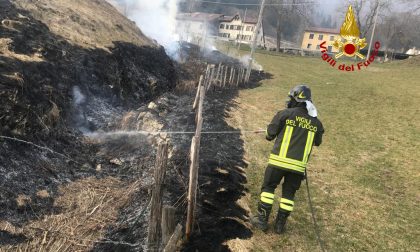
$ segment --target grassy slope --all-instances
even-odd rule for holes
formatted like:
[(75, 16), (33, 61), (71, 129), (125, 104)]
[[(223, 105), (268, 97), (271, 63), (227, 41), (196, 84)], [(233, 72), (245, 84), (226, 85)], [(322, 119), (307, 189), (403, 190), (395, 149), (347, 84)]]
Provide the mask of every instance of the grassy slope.
[[(239, 108), (231, 113), (230, 123), (246, 129), (265, 127), (277, 110), (281, 109), (284, 105), (285, 96), (291, 87), (302, 82), (310, 84), (314, 100), (326, 129), (323, 146), (314, 150), (308, 170), (313, 197), (324, 240), (329, 251), (413, 251), (420, 247), (418, 239), (420, 234), (418, 228), (420, 221), (418, 208), (420, 197), (418, 159), (420, 144), (420, 125), (418, 118), (420, 99), (420, 65), (395, 63), (385, 64), (376, 64), (363, 71), (351, 73), (342, 72), (332, 68), (319, 58), (307, 58), (287, 56), (274, 56), (258, 54), (257, 61), (263, 65), (266, 71), (274, 75), (272, 79), (263, 81), (262, 87), (241, 91), (238, 98)], [(297, 194), (295, 210), (290, 219), (287, 234), (280, 236), (274, 235), (272, 231), (266, 234), (256, 231), (253, 240), (253, 251), (313, 251), (318, 249), (308, 208), (305, 185), (303, 184)], [(268, 154), (273, 144), (264, 140), (263, 136), (245, 135), (247, 158), (252, 161), (248, 171), (248, 187), (251, 194), (250, 204), (254, 213)]]

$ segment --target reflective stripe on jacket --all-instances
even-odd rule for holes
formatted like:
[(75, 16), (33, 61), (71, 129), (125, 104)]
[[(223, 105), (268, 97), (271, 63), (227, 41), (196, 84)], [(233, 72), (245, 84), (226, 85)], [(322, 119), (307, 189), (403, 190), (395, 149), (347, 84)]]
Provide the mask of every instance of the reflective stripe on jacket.
[(266, 138), (271, 141), (276, 138), (274, 146), (269, 158), (269, 164), (273, 165), (277, 167), (298, 173), (304, 173), (312, 150), (313, 145), (318, 146), (321, 144), (324, 131), (323, 125), (316, 117), (312, 117), (308, 115), (306, 108), (301, 107), (292, 108), (286, 109), (276, 114), (267, 128), (266, 133)]

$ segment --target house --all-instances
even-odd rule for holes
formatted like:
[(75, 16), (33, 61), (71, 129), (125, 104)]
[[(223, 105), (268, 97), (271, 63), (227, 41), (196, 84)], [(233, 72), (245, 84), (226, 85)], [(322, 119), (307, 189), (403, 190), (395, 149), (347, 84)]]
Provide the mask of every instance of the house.
[[(176, 33), (178, 34), (181, 41), (186, 41), (201, 45), (206, 39), (218, 39), (228, 41), (233, 41), (243, 43), (251, 44), (253, 40), (253, 34), (256, 29), (257, 19), (248, 17), (246, 19), (242, 19), (239, 14), (232, 16), (226, 16), (222, 14), (218, 14), (195, 12), (193, 13), (179, 13), (176, 17), (177, 24), (176, 27)], [(264, 46), (264, 33), (262, 29), (260, 29), (257, 39), (257, 45)]]
[(333, 45), (334, 41), (338, 38), (340, 38), (340, 33), (339, 29), (319, 28), (311, 27), (313, 28), (309, 28), (304, 31), (303, 40), (302, 39), (301, 49), (305, 50), (316, 51), (320, 51), (320, 44), (324, 41), (326, 41), (326, 46), (328, 50), (328, 52), (332, 52), (334, 53), (338, 52), (338, 49), (334, 48)]
[[(219, 33), (218, 35), (219, 39), (229, 41), (234, 41), (242, 43), (251, 44), (253, 40), (254, 31), (256, 30), (257, 20), (258, 19), (249, 17), (243, 18), (239, 14), (232, 16), (223, 16), (220, 20), (219, 29)], [(257, 41), (257, 45), (264, 46), (264, 33), (262, 27), (258, 33)]]
[(197, 44), (201, 44), (204, 39), (210, 37), (217, 37), (219, 30), (219, 20), (224, 16), (221, 14), (204, 13), (198, 12), (192, 13), (181, 13), (177, 14), (176, 19), (177, 23), (176, 28), (176, 33), (178, 34), (181, 41), (186, 41)]

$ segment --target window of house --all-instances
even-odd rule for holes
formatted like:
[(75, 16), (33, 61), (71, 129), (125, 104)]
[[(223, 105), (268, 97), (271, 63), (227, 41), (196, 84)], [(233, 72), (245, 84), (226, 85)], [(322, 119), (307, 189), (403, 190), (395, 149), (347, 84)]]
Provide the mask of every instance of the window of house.
[(224, 29), (224, 24), (220, 24), (220, 29)]
[(246, 31), (250, 31), (251, 30), (251, 26), (246, 26)]
[(235, 26), (234, 25), (230, 25), (230, 29), (233, 30), (235, 29)]
[(309, 39), (313, 39), (314, 38), (314, 34), (312, 33), (309, 35)]
[(330, 36), (330, 41), (334, 41), (334, 36)]
[(328, 46), (328, 52), (332, 52), (332, 46)]
[(237, 28), (237, 30), (241, 30), (242, 26), (238, 25)]
[(310, 49), (312, 45), (312, 44), (309, 43), (307, 46), (307, 49)]
[(236, 39), (240, 39), (240, 35), (238, 34)]
[(320, 49), (320, 45), (318, 45), (317, 44), (316, 49)]
[(323, 35), (321, 34), (318, 36), (318, 40), (322, 40), (323, 39)]

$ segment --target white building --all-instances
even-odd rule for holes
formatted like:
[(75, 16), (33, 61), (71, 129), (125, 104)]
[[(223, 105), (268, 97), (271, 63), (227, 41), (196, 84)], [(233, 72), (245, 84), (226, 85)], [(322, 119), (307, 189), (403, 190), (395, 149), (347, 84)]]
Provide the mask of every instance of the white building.
[(176, 32), (180, 37), (178, 38), (182, 41), (187, 41), (195, 44), (202, 45), (203, 41), (208, 38), (216, 38), (218, 33), (219, 19), (224, 16), (221, 14), (217, 14), (194, 12), (196, 13), (182, 13), (178, 14), (176, 18), (177, 22)]
[[(257, 19), (248, 17), (246, 19), (242, 18), (238, 14), (234, 16), (224, 16), (220, 19), (219, 32), (219, 39), (230, 41), (234, 41), (242, 43), (251, 44), (253, 40), (254, 31), (256, 31)], [(262, 27), (259, 31), (257, 39), (257, 45), (264, 46), (264, 33)]]
[[(252, 43), (254, 32), (256, 29), (257, 20), (253, 18), (247, 18), (244, 21), (239, 15), (231, 16), (225, 16), (221, 14), (217, 14), (194, 12), (196, 13), (181, 13), (177, 15), (177, 28), (176, 32), (180, 35), (180, 40), (202, 45), (204, 40), (211, 39), (218, 39), (227, 41), (231, 41), (250, 44)], [(262, 29), (260, 29), (257, 39), (257, 45), (264, 46), (264, 33)]]

